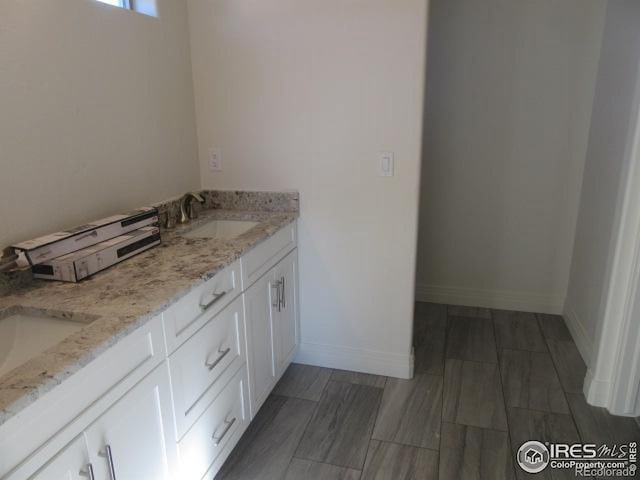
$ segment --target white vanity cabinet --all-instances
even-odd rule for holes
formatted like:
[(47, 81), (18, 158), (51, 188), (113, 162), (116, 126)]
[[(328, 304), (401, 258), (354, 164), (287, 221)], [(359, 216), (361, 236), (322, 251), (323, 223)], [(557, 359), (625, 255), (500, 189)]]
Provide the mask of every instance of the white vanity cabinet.
[(85, 480), (90, 479), (93, 472), (93, 467), (89, 459), (89, 454), (84, 434), (81, 434), (68, 445), (35, 474), (29, 480)]
[[(172, 470), (175, 466), (177, 450), (172, 434), (172, 410), (169, 379), (166, 365), (162, 364), (154, 370), (88, 425), (75, 438), (49, 459), (44, 458), (37, 452), (26, 464), (37, 462), (43, 463), (33, 475), (26, 474), (28, 465), (15, 471), (7, 476), (7, 480), (21, 480), (27, 478), (31, 480), (138, 480), (142, 479), (167, 480), (174, 478)], [(93, 411), (80, 416), (77, 423), (81, 424), (93, 416)], [(71, 425), (68, 429), (77, 429), (77, 425)]]
[(171, 436), (171, 401), (169, 381), (165, 365), (161, 365), (138, 384), (90, 426), (85, 432), (90, 452), (95, 460), (94, 467), (95, 479), (116, 480), (137, 480), (144, 479), (171, 480), (170, 465), (174, 463), (176, 449), (174, 440)]
[(43, 396), (0, 428), (0, 480), (200, 480), (213, 478), (231, 452), (296, 353), (298, 344), (298, 310), (296, 225), (294, 221), (247, 252), (241, 258), (189, 292), (165, 311), (119, 341), (52, 391)]
[(200, 416), (240, 367), (246, 366), (245, 317), (241, 297), (238, 297), (220, 313), (214, 317), (199, 331), (172, 354), (169, 358), (169, 364), (178, 437), (181, 438)]
[(247, 378), (247, 369), (245, 364), (232, 378), (198, 420), (179, 443), (180, 471), (178, 480), (189, 480), (212, 479), (229, 455), (248, 426), (250, 421), (249, 414)]
[(245, 298), (247, 337), (249, 348), (250, 396), (251, 416), (253, 418), (294, 356), (298, 342), (297, 313), (297, 249), (291, 252), (253, 284), (244, 294)]
[(274, 322), (274, 343), (277, 377), (282, 375), (293, 359), (297, 351), (299, 333), (298, 329), (297, 270), (297, 249), (290, 253), (274, 267), (274, 278), (276, 301), (272, 303)]
[(250, 287), (244, 295), (245, 303), (248, 348), (250, 369), (250, 406), (251, 418), (254, 417), (274, 386), (277, 380), (274, 340), (274, 324), (273, 305), (275, 297), (273, 289), (273, 275), (267, 274)]

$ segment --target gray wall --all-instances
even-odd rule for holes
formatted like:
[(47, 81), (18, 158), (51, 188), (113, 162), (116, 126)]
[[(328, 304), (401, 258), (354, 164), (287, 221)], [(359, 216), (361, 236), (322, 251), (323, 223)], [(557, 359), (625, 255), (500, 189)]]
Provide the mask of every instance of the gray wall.
[(634, 133), (637, 109), (640, 56), (640, 3), (635, 0), (616, 0), (609, 3), (592, 117), (570, 279), (565, 312), (579, 347), (588, 363), (592, 364), (598, 349), (599, 327), (602, 323), (612, 264), (619, 227), (618, 220), (621, 201), (624, 193), (624, 181), (630, 161), (629, 149)]
[(578, 206), (606, 3), (602, 0), (432, 0), (430, 19), (417, 285), (418, 299), (524, 310), (560, 312), (565, 299)]

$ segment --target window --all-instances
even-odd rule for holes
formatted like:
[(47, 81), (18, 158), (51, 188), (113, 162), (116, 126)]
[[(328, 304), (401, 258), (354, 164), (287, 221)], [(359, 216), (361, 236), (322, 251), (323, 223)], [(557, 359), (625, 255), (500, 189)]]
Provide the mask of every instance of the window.
[(105, 3), (110, 5), (129, 9), (131, 8), (130, 3), (128, 0), (96, 0), (102, 3)]
[(96, 0), (99, 2), (104, 3), (109, 5), (134, 11), (147, 15), (153, 16), (157, 16), (156, 0)]

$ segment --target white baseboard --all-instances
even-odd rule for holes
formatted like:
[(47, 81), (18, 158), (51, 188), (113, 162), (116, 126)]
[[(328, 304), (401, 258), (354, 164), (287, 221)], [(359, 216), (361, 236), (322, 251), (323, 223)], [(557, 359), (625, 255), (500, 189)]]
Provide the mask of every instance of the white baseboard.
[(416, 289), (416, 300), (426, 302), (479, 307), (540, 313), (561, 314), (564, 302), (564, 294), (544, 295), (527, 292), (513, 291), (503, 291), (454, 287), (438, 286), (423, 284), (417, 284)]
[(413, 378), (413, 353), (407, 355), (341, 346), (307, 343), (301, 343), (295, 362), (309, 365), (353, 371), (399, 378)]
[(609, 404), (611, 389), (611, 383), (595, 379), (591, 369), (587, 369), (583, 391), (588, 404), (593, 406), (609, 408)]
[(564, 309), (563, 315), (567, 326), (578, 349), (586, 365), (589, 367), (590, 365), (593, 352), (593, 341), (591, 340), (578, 316), (572, 306), (567, 304)]
[(594, 346), (592, 341), (588, 335), (580, 319), (572, 306), (567, 304), (564, 309), (564, 314), (565, 322), (584, 361), (588, 366), (583, 386), (583, 392), (587, 401), (590, 405), (608, 408), (611, 391), (611, 386), (610, 382), (599, 380), (593, 377), (593, 371), (590, 366)]

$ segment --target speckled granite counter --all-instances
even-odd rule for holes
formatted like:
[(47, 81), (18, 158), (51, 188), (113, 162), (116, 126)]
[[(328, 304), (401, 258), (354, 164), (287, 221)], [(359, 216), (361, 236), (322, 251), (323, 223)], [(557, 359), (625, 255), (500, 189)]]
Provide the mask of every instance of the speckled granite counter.
[[(298, 217), (297, 194), (267, 194), (239, 192), (203, 192), (206, 200), (205, 207), (214, 209), (201, 212), (199, 218), (186, 225), (162, 232), (163, 243), (158, 247), (143, 253), (77, 284), (43, 281), (34, 281), (20, 286), (0, 297), (0, 318), (8, 311), (21, 310), (73, 319), (86, 323), (88, 319), (96, 319), (65, 340), (41, 355), (0, 377), (0, 425), (87, 364), (101, 353), (174, 303), (190, 291), (242, 256), (246, 252)], [(259, 223), (243, 234), (230, 241), (215, 239), (187, 239), (181, 235), (211, 219), (251, 220)], [(164, 203), (159, 205), (164, 215), (175, 212), (175, 203)]]

